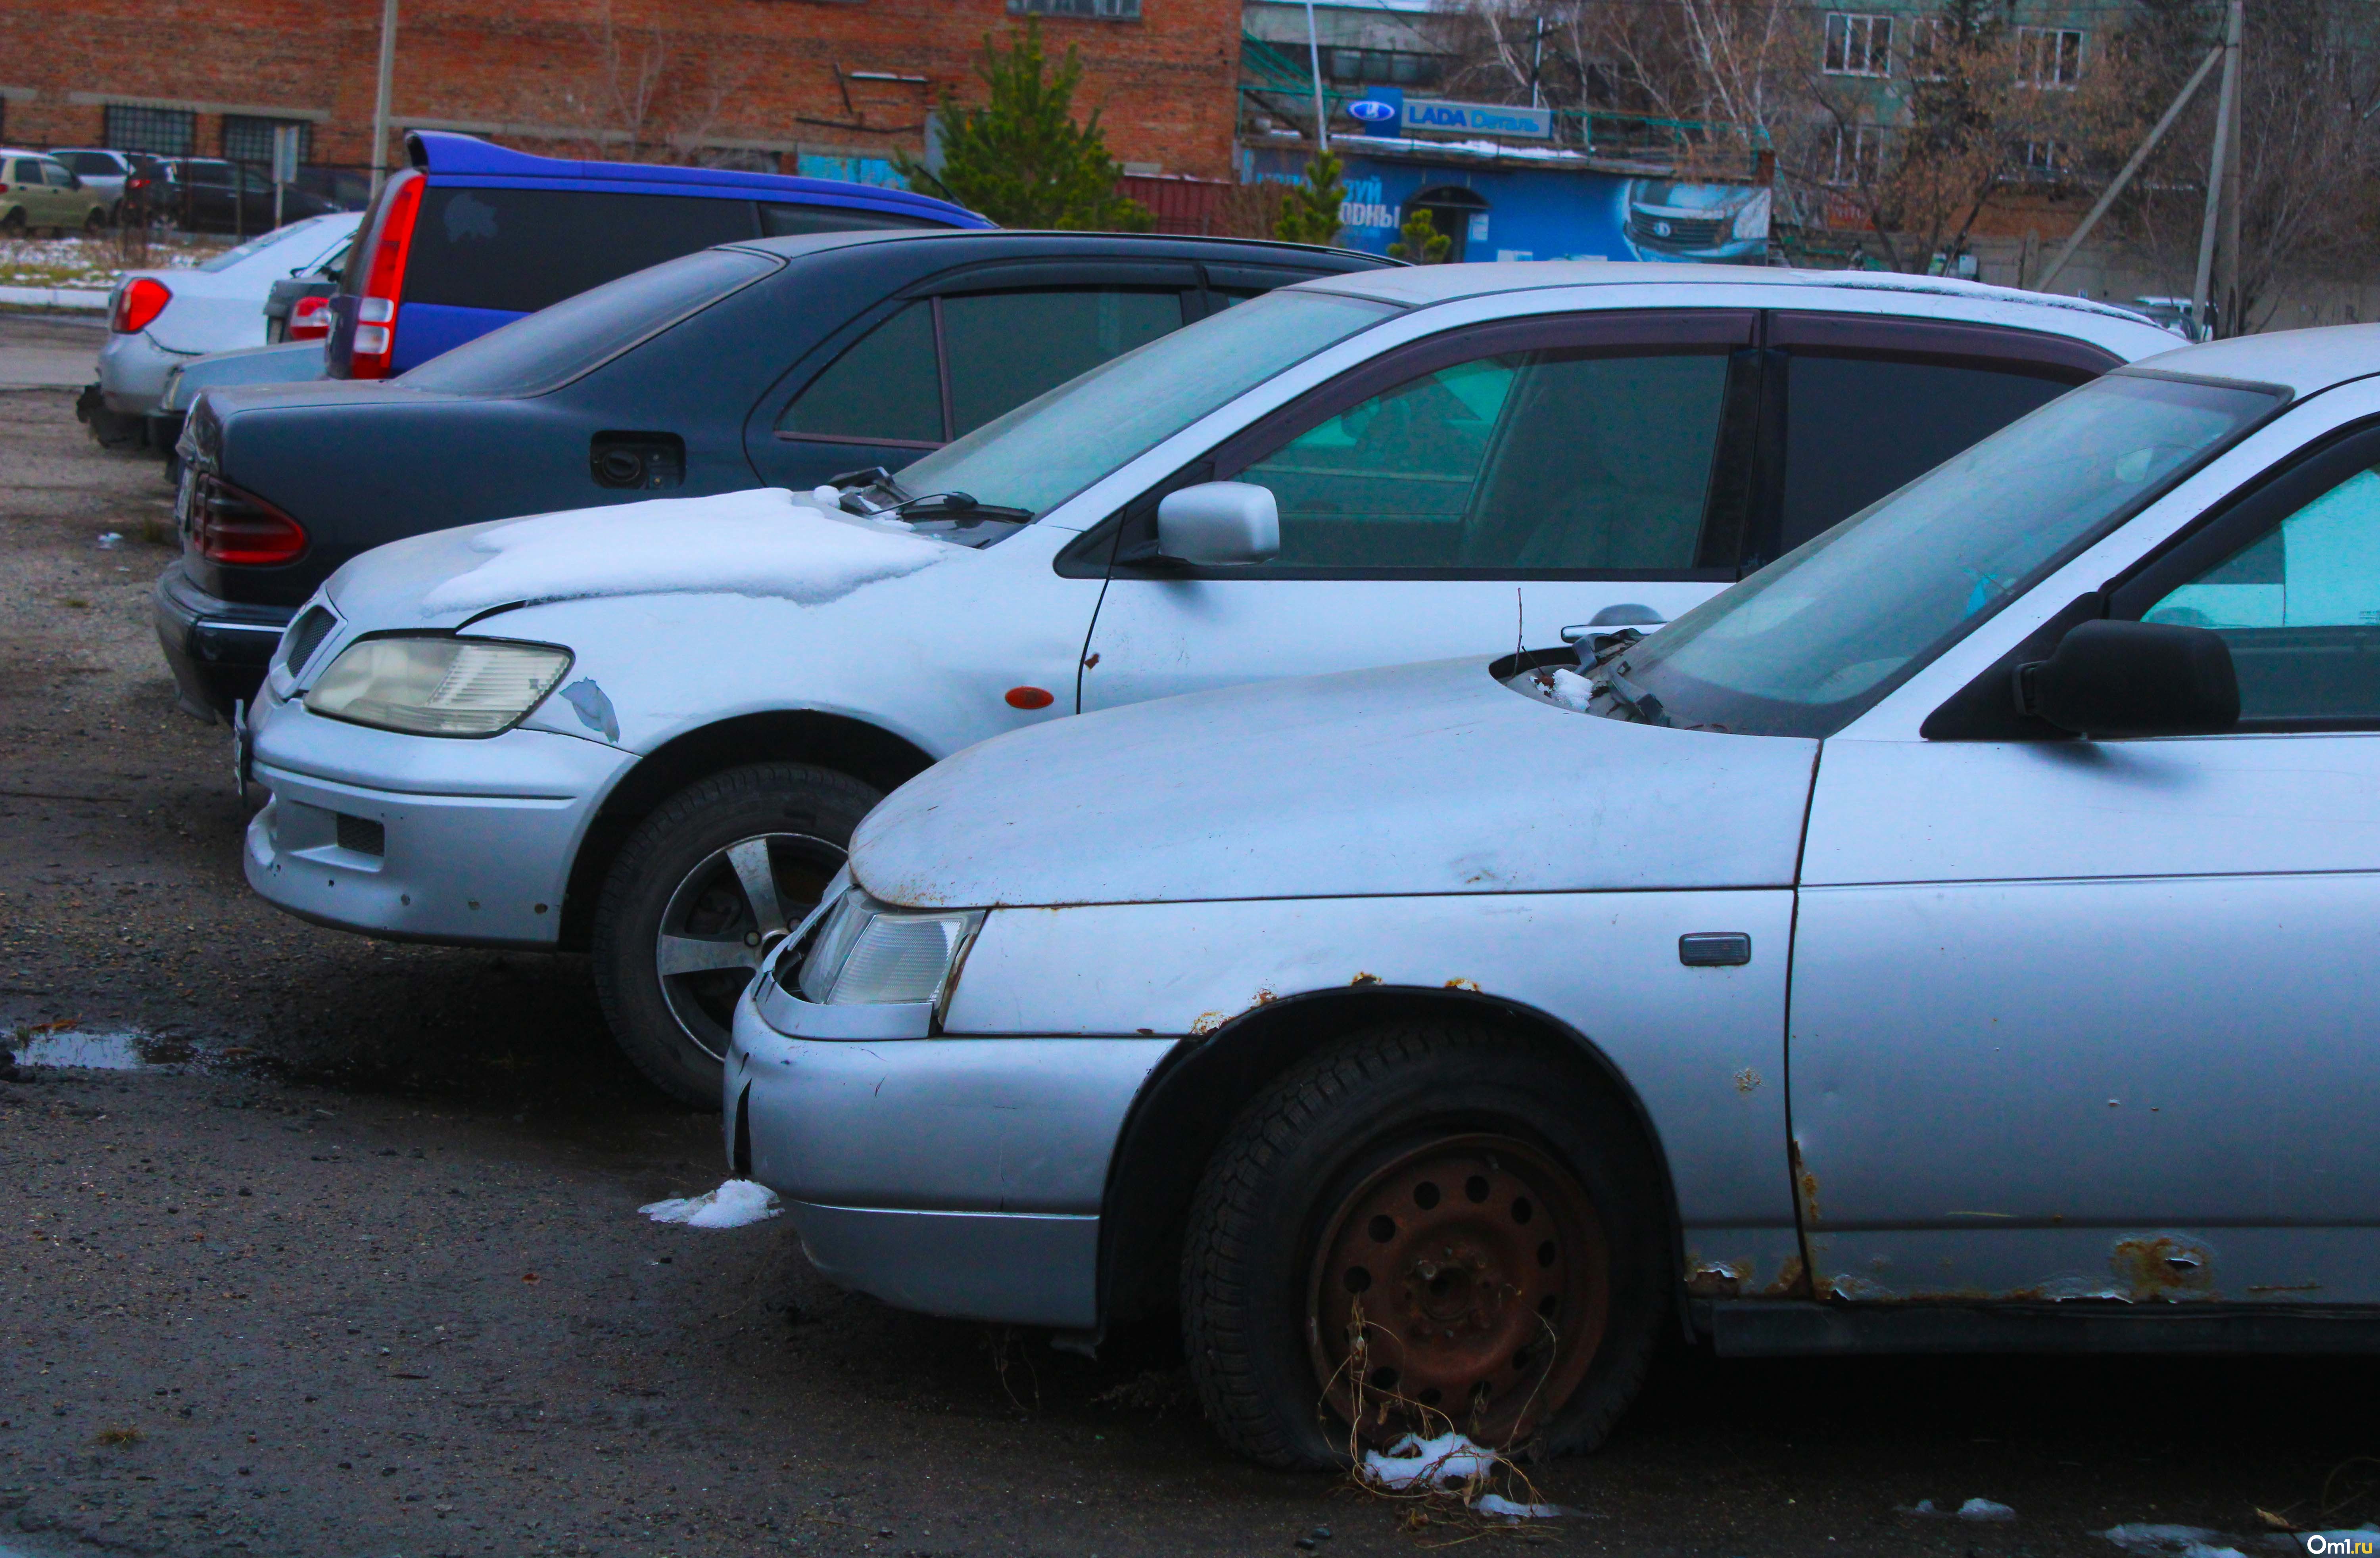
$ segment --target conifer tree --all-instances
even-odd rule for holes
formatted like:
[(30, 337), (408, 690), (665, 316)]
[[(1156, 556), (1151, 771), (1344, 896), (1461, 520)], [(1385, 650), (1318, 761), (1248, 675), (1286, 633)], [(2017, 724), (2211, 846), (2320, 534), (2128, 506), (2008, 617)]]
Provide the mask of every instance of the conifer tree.
[(934, 116), (943, 159), (938, 174), (900, 152), (894, 163), (915, 190), (955, 201), (1006, 227), (1146, 232), (1152, 225), (1147, 207), (1116, 192), (1121, 168), (1108, 154), (1096, 109), (1082, 125), (1075, 122), (1071, 103), (1083, 73), (1077, 51), (1071, 46), (1052, 73), (1046, 56), (1038, 18), (1030, 18), (1004, 50), (987, 33), (976, 72), (989, 91), (985, 103), (963, 109), (947, 92)]
[(1417, 264), (1432, 264), (1447, 262), (1452, 245), (1452, 236), (1437, 232), (1434, 215), (1427, 208), (1416, 208), (1402, 225), (1401, 240), (1390, 242), (1387, 250), (1390, 257)]
[(1340, 210), (1345, 197), (1340, 158), (1324, 149), (1306, 166), (1305, 183), (1291, 188), (1274, 228), (1274, 237), (1286, 241), (1328, 245), (1335, 241), (1341, 228)]

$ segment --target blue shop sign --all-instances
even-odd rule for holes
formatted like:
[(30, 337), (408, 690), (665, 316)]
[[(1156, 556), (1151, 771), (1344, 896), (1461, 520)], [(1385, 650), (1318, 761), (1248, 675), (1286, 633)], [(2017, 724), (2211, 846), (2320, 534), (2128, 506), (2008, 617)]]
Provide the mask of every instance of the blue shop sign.
[(1350, 116), (1367, 127), (1376, 128), (1397, 124), (1402, 117), (1405, 103), (1402, 89), (1391, 87), (1371, 87), (1363, 97), (1348, 104), (1347, 111)]
[(1552, 116), (1549, 109), (1408, 98), (1403, 103), (1402, 128), (1406, 130), (1548, 140), (1552, 137)]

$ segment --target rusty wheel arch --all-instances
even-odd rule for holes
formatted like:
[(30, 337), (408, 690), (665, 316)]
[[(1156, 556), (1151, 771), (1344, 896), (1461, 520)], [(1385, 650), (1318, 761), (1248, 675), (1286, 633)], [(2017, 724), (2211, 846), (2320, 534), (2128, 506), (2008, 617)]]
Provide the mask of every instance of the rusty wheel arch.
[(932, 764), (933, 757), (903, 737), (860, 721), (815, 711), (788, 710), (741, 715), (681, 734), (636, 762), (607, 794), (577, 849), (565, 894), (558, 944), (565, 950), (586, 950), (595, 905), (613, 859), (638, 824), (668, 797), (713, 773), (748, 763), (776, 761), (808, 762), (842, 773), (888, 792)]
[(1670, 1281), (1682, 1335), (1694, 1337), (1684, 1283), (1684, 1249), (1673, 1181), (1659, 1136), (1635, 1090), (1599, 1047), (1571, 1026), (1534, 1007), (1469, 990), (1371, 984), (1282, 996), (1260, 1004), (1169, 1053), (1135, 1100), (1111, 1160), (1101, 1208), (1098, 1310), (1102, 1332), (1147, 1319), (1172, 1308), (1184, 1216), (1208, 1162), (1234, 1118), (1273, 1079), (1329, 1043), (1380, 1024), (1415, 1018), (1463, 1019), (1513, 1037), (1558, 1040), (1582, 1062), (1582, 1072), (1617, 1099), (1638, 1127), (1640, 1143), (1658, 1178), (1661, 1205), (1655, 1210), (1672, 1254)]

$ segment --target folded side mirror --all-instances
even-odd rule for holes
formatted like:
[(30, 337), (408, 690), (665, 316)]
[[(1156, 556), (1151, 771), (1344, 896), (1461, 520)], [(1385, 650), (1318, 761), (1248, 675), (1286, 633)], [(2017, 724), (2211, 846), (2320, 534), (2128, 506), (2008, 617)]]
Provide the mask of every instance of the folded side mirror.
[(2085, 620), (2070, 630), (2047, 660), (2020, 664), (2013, 673), (2016, 710), (2077, 734), (2099, 737), (2203, 735), (2228, 731), (2236, 725), (2241, 710), (2238, 683), (2228, 647), (2219, 635), (2205, 628), (2131, 621)]
[(1280, 553), (1280, 529), (1275, 496), (1269, 489), (1250, 483), (1218, 481), (1192, 485), (1169, 493), (1160, 503), (1157, 520), (1159, 554), (1167, 561), (1201, 566), (1244, 565), (1268, 561)]

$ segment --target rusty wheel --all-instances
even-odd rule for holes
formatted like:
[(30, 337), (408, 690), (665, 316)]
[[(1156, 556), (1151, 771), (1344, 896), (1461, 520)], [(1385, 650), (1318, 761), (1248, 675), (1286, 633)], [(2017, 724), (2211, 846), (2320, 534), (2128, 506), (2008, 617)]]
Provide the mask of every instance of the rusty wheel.
[(1417, 1145), (1372, 1174), (1343, 1199), (1321, 1235), (1308, 1287), (1307, 1338), (1316, 1375), (1330, 1407), (1369, 1440), (1384, 1442), (1410, 1430), (1441, 1431), (1448, 1420), (1482, 1443), (1519, 1441), (1568, 1401), (1592, 1364), (1609, 1305), (1610, 1257), (1593, 1202), (1576, 1177), (1539, 1150), (1509, 1137), (1464, 1134)]
[(1478, 1440), (1559, 1455), (1597, 1443), (1634, 1394), (1669, 1314), (1673, 1276), (1658, 1164), (1628, 1105), (1561, 1043), (1453, 1021), (1411, 1021), (1353, 1034), (1285, 1072), (1246, 1104), (1210, 1158), (1186, 1220), (1181, 1287), (1185, 1354), (1208, 1418), (1236, 1450), (1275, 1467), (1345, 1465), (1354, 1432), (1376, 1443), (1410, 1429), (1460, 1429)]

